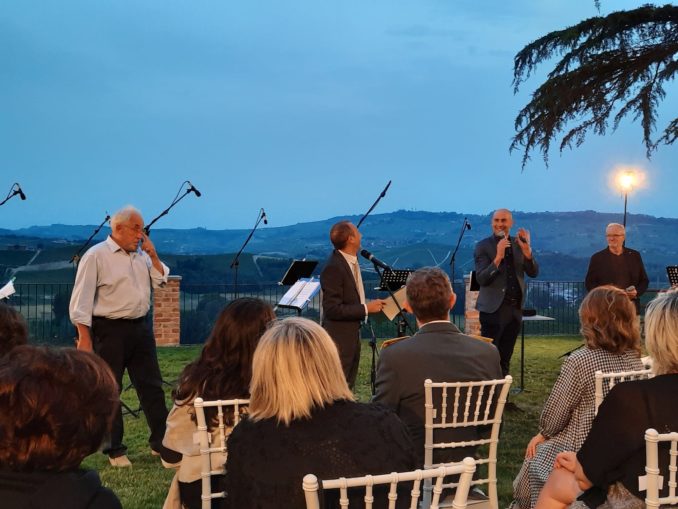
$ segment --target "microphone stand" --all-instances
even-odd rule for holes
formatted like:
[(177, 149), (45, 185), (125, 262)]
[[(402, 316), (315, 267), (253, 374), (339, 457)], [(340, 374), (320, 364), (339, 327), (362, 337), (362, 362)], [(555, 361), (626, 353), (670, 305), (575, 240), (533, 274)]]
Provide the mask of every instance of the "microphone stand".
[(452, 285), (454, 285), (455, 273), (455, 258), (466, 230), (470, 229), (470, 225), (465, 217), (458, 239), (456, 246), (451, 256), (450, 265), (451, 269)]
[(193, 191), (193, 188), (189, 188), (179, 197), (181, 190), (188, 181), (184, 181), (181, 185), (177, 194), (173, 200), (168, 207), (152, 220), (149, 224), (145, 226), (144, 231), (147, 235), (149, 235), (151, 227), (162, 217), (168, 214), (169, 211), (180, 201)]
[(13, 197), (22, 193), (20, 191), (19, 189), (15, 189), (15, 186), (17, 186), (17, 183), (14, 183), (11, 187), (9, 192), (5, 199), (1, 202), (0, 201), (0, 206), (2, 206), (3, 205)]
[(385, 197), (387, 191), (391, 184), (391, 180), (390, 179), (388, 183), (377, 199), (370, 208), (361, 219), (358, 223), (356, 227), (359, 229), (361, 225), (363, 222), (374, 209), (381, 199)]
[(110, 215), (107, 213), (105, 218), (102, 223), (98, 226), (90, 236), (80, 248), (70, 259), (69, 263), (73, 263), (75, 268), (79, 262), (82, 253), (87, 247), (95, 236), (97, 235), (104, 225), (104, 224), (110, 220)]
[(260, 223), (264, 218), (264, 213), (263, 209), (260, 209), (257, 220), (254, 226), (240, 249), (233, 259), (230, 265), (230, 269), (234, 270), (234, 297), (238, 299), (238, 278), (239, 258), (245, 248), (251, 239), (255, 231), (258, 227)]

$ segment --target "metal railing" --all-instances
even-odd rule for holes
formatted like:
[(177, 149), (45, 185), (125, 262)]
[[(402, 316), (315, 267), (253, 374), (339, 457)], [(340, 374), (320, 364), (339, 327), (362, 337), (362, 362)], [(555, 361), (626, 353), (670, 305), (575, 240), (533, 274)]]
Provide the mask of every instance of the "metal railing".
[[(69, 320), (68, 309), (73, 284), (26, 283), (15, 284), (16, 292), (8, 302), (20, 311), (28, 323), (30, 336), (33, 342), (63, 345), (71, 345), (75, 336), (75, 329)], [(528, 281), (525, 308), (535, 309), (539, 315), (551, 317), (556, 320), (545, 322), (526, 322), (525, 329), (527, 335), (555, 335), (562, 334), (575, 335), (579, 333), (578, 307), (586, 293), (582, 282), (540, 281)], [(180, 296), (181, 344), (203, 343), (208, 336), (221, 309), (235, 297), (233, 286), (222, 284), (206, 284), (202, 285), (182, 285)], [(288, 288), (272, 283), (262, 284), (239, 284), (238, 295), (260, 298), (275, 306)], [(377, 338), (390, 338), (398, 335), (397, 324), (388, 321), (380, 315), (370, 320)], [(455, 282), (454, 287), (458, 300), (451, 313), (452, 321), (463, 330), (464, 320), (465, 293), (463, 283)], [(318, 321), (320, 317), (320, 305), (319, 296), (315, 296), (301, 316)], [(383, 298), (385, 294), (374, 290), (375, 281), (364, 281), (368, 299)], [(647, 304), (659, 290), (651, 289), (643, 295), (642, 303)], [(297, 314), (294, 310), (278, 308), (276, 314), (280, 317)], [(369, 327), (362, 327), (363, 338), (370, 337)], [(413, 327), (415, 320), (410, 314), (409, 320)]]

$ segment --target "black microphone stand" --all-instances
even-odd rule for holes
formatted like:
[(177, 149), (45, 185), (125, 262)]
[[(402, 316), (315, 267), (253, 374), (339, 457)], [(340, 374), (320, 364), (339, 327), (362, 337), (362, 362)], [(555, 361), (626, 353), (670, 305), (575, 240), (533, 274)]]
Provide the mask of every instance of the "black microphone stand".
[(179, 196), (180, 193), (185, 184), (189, 184), (189, 181), (184, 181), (181, 185), (177, 194), (173, 200), (168, 207), (152, 220), (149, 224), (145, 226), (144, 231), (147, 235), (149, 235), (151, 227), (162, 217), (168, 214), (169, 211), (180, 201), (193, 191), (195, 190), (191, 187), (190, 187), (185, 191), (183, 195)]
[(0, 201), (0, 206), (2, 206), (3, 205), (13, 197), (17, 195), (22, 194), (21, 193), (20, 189), (16, 188), (18, 185), (18, 183), (14, 183), (11, 187), (9, 192), (5, 199), (1, 202)]
[(461, 242), (466, 230), (470, 229), (471, 225), (468, 222), (466, 217), (465, 217), (458, 239), (456, 246), (451, 256), (450, 264), (451, 270), (452, 286), (454, 285), (455, 273), (455, 259)]
[(258, 227), (260, 223), (264, 218), (265, 214), (263, 208), (259, 212), (258, 217), (256, 221), (254, 226), (240, 249), (233, 259), (230, 265), (230, 269), (234, 270), (234, 297), (238, 299), (238, 278), (239, 258), (245, 248), (251, 239), (255, 231)]
[(75, 268), (79, 262), (82, 253), (87, 247), (95, 236), (97, 235), (104, 225), (104, 224), (110, 220), (110, 215), (107, 213), (105, 218), (102, 223), (98, 226), (90, 236), (79, 249), (70, 259), (69, 263), (73, 263)]
[(359, 229), (361, 225), (363, 222), (374, 209), (381, 199), (385, 197), (387, 191), (391, 184), (391, 180), (390, 179), (388, 183), (386, 186), (379, 196), (370, 208), (364, 215), (358, 223), (356, 227)]
[[(414, 334), (414, 330), (405, 316), (402, 308), (395, 297), (393, 292), (388, 284), (383, 287), (385, 287), (398, 310), (398, 315), (399, 319), (398, 324), (398, 336), (404, 336), (407, 329), (409, 328), (411, 334)], [(372, 357), (371, 362), (370, 376), (372, 395), (375, 395), (376, 375), (376, 359), (377, 355), (376, 344), (376, 337), (372, 326), (368, 318), (368, 322), (371, 332), (371, 339), (369, 343), (372, 351), (371, 354)], [(380, 280), (383, 279), (380, 269), (376, 262), (372, 261), (376, 273), (380, 276)]]

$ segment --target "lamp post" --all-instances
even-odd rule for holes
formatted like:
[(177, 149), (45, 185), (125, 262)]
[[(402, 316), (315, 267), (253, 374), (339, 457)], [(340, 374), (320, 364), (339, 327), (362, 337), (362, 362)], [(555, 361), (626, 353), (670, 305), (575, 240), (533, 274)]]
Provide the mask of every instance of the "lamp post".
[(624, 195), (624, 205), (623, 224), (626, 228), (627, 212), (627, 208), (628, 194), (634, 187), (636, 183), (637, 179), (636, 172), (629, 170), (624, 170), (617, 175), (617, 182)]

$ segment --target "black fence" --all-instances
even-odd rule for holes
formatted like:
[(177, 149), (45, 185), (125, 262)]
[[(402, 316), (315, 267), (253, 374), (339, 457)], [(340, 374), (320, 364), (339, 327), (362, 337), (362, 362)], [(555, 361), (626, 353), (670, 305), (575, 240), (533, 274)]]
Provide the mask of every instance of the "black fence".
[[(15, 284), (16, 292), (7, 302), (20, 311), (28, 323), (32, 342), (66, 345), (74, 344), (75, 330), (69, 319), (68, 308), (73, 284), (36, 284)], [(554, 319), (546, 321), (530, 321), (525, 323), (525, 330), (527, 335), (574, 335), (579, 333), (578, 308), (585, 294), (583, 282), (528, 281), (525, 308), (535, 309), (539, 315)], [(181, 344), (198, 344), (205, 341), (221, 309), (236, 296), (232, 285), (214, 284), (199, 285), (182, 285), (180, 296)], [(238, 285), (238, 297), (248, 296), (262, 299), (275, 306), (288, 288), (273, 284)], [(363, 338), (370, 338), (372, 328), (377, 338), (391, 338), (399, 335), (397, 323), (387, 321), (382, 315), (370, 319), (370, 326), (362, 327)], [(452, 321), (463, 330), (464, 322), (465, 293), (463, 283), (455, 281), (454, 288), (458, 299), (451, 313)], [(317, 295), (302, 312), (302, 316), (318, 321), (320, 317), (320, 303)], [(375, 281), (364, 281), (368, 299), (385, 297), (385, 293), (374, 290)], [(293, 310), (278, 307), (276, 314), (280, 317), (298, 314)], [(642, 298), (644, 304), (653, 298), (658, 290), (649, 290)], [(411, 327), (415, 327), (414, 316), (406, 315)]]

